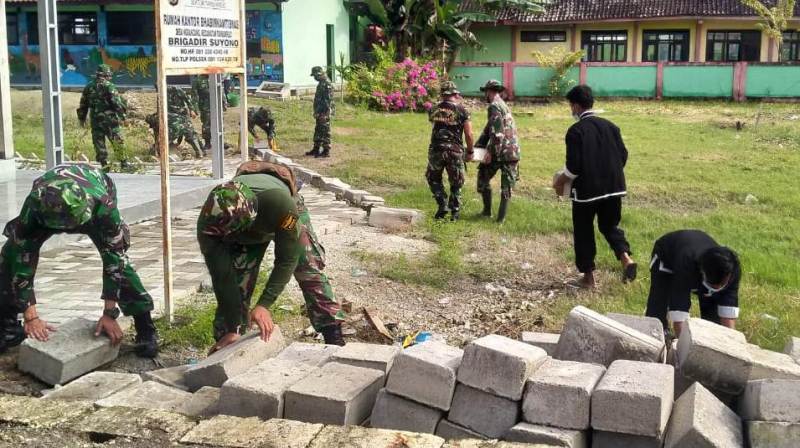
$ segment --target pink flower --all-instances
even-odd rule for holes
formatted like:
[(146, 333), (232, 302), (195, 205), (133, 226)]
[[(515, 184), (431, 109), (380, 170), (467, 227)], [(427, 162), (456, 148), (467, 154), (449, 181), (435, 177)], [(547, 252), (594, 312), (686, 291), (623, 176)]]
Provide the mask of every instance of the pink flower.
[(417, 89), (417, 93), (421, 96), (427, 96), (428, 92), (426, 88), (423, 86), (419, 86)]
[(427, 101), (424, 104), (423, 102), (423, 107), (426, 111), (430, 110), (433, 106), (433, 105), (431, 102)]

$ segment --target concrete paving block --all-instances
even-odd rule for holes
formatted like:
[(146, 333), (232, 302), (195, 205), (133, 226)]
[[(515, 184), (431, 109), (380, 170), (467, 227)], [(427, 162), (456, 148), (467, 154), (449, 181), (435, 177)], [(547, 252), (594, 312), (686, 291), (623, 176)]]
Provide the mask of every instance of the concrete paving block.
[(120, 407), (111, 407), (99, 410), (85, 417), (71, 426), (72, 431), (99, 436), (101, 440), (117, 437), (126, 437), (145, 441), (142, 446), (171, 446), (172, 444), (165, 442), (176, 442), (194, 427), (196, 423), (191, 417), (171, 412), (156, 410), (148, 410)]
[(363, 197), (371, 194), (368, 191), (355, 189), (347, 189), (344, 194), (344, 199), (349, 202), (356, 205), (360, 204)]
[(264, 448), (306, 448), (324, 427), (320, 424), (312, 424), (279, 419), (272, 419), (265, 422), (257, 418), (242, 418), (230, 416), (217, 416), (209, 420), (202, 421), (179, 441), (183, 444), (189, 444), (208, 445), (222, 447), (249, 448), (255, 447)]
[(385, 202), (384, 198), (376, 195), (364, 195), (361, 199), (361, 205), (365, 205), (382, 206)]
[(206, 386), (194, 393), (187, 402), (185, 402), (178, 412), (187, 415), (195, 417), (210, 417), (218, 414), (218, 408), (220, 396), (220, 388)]
[(194, 391), (206, 386), (221, 387), (225, 381), (244, 372), (268, 358), (275, 357), (284, 347), (285, 343), (279, 327), (275, 326), (269, 341), (265, 342), (260, 339), (259, 333), (255, 332), (245, 336), (235, 343), (215, 353), (188, 369), (185, 373), (185, 380), (189, 390)]
[(485, 440), (465, 439), (463, 440), (455, 440), (447, 442), (442, 448), (554, 448), (554, 445), (548, 445), (538, 444), (534, 445), (525, 443), (511, 442), (496, 440)]
[(315, 365), (290, 361), (290, 360), (274, 358), (265, 361), (244, 373), (225, 382), (221, 388), (219, 413), (223, 414), (243, 417), (280, 418), (284, 416), (284, 397), (287, 389), (318, 369)]
[(745, 423), (745, 429), (750, 448), (797, 448), (800, 437), (800, 424), (783, 422), (771, 422), (751, 421)]
[(331, 361), (361, 367), (376, 369), (388, 375), (395, 358), (401, 351), (400, 347), (392, 345), (371, 344), (354, 342), (347, 344), (338, 351), (332, 355)]
[(517, 442), (531, 444), (545, 444), (549, 446), (568, 448), (589, 448), (589, 441), (586, 431), (563, 429), (526, 423), (519, 423), (513, 427), (504, 435), (503, 439), (513, 442)]
[(369, 226), (393, 230), (399, 230), (407, 228), (421, 221), (423, 216), (421, 212), (417, 210), (382, 207), (376, 207), (371, 210), (369, 215), (368, 222)]
[(436, 435), (445, 439), (446, 440), (479, 439), (487, 439), (483, 435), (462, 426), (454, 423), (446, 419), (442, 419), (437, 427), (435, 434)]
[(522, 342), (541, 348), (550, 356), (554, 356), (557, 347), (560, 334), (552, 333), (528, 332), (522, 332), (521, 339)]
[(69, 383), (63, 387), (58, 388), (47, 394), (42, 398), (49, 400), (55, 399), (64, 400), (80, 400), (93, 402), (102, 399), (129, 387), (141, 385), (142, 381), (140, 376), (135, 374), (108, 372), (102, 372), (98, 371), (87, 374)]
[(598, 384), (592, 396), (591, 405), (591, 426), (596, 430), (654, 437), (660, 437), (666, 428), (672, 409), (674, 393), (674, 368), (669, 365), (622, 360), (618, 360), (610, 365), (605, 375)]
[(675, 403), (666, 437), (665, 448), (699, 447), (718, 448), (743, 447), (742, 424), (740, 418), (709, 391), (699, 383), (694, 383)]
[(280, 360), (285, 360), (298, 363), (308, 364), (314, 366), (321, 366), (330, 360), (334, 353), (341, 349), (341, 347), (334, 345), (311, 343), (293, 342), (276, 356), (275, 359)]
[(344, 425), (359, 425), (370, 416), (376, 397), (384, 382), (384, 374), (376, 370), (335, 363), (328, 363), (293, 385), (285, 392), (284, 416), (288, 419), (317, 423)]
[(323, 190), (328, 191), (333, 193), (339, 197), (344, 197), (345, 191), (346, 191), (352, 188), (350, 185), (344, 182), (337, 178), (327, 180), (327, 177), (322, 179), (326, 179), (323, 185)]
[(593, 431), (591, 448), (663, 448), (664, 442), (663, 435), (661, 438), (641, 436), (619, 433), (600, 431)]
[(592, 363), (608, 366), (614, 361), (618, 359), (648, 362), (659, 362), (664, 356), (664, 344), (656, 339), (582, 306), (577, 306), (570, 312), (560, 337), (555, 358), (563, 360)]
[(461, 364), (458, 371), (458, 382), (489, 393), (516, 401), (522, 398), (526, 380), (547, 360), (547, 353), (542, 349), (502, 336), (493, 334), (475, 340), (466, 346)]
[(794, 362), (800, 363), (800, 338), (796, 337), (790, 337), (786, 344), (784, 349), (784, 353), (792, 357), (796, 361)]
[(604, 374), (606, 369), (600, 365), (556, 360), (551, 359), (541, 367), (528, 379), (522, 407), (525, 422), (569, 429), (584, 430), (589, 428), (590, 424), (591, 398), (593, 391)]
[(18, 358), (18, 369), (30, 374), (44, 382), (52, 385), (65, 383), (112, 361), (117, 358), (119, 351), (119, 346), (113, 347), (106, 336), (94, 337), (96, 321), (80, 318), (76, 318), (67, 321), (60, 325), (47, 342), (41, 342), (31, 338), (26, 339), (20, 346)]
[(800, 380), (800, 364), (798, 364), (789, 355), (764, 349), (752, 344), (748, 344), (749, 353), (753, 361), (753, 365), (748, 379), (750, 381), (762, 379), (789, 379)]
[(463, 350), (440, 342), (430, 341), (415, 345), (404, 350), (395, 358), (386, 383), (387, 391), (392, 393), (432, 407), (446, 411), (450, 409), (451, 403), (456, 385), (456, 375), (463, 356)]
[(186, 391), (190, 390), (189, 389), (185, 381), (185, 373), (192, 365), (180, 365), (178, 366), (170, 367), (144, 372), (142, 373), (142, 377), (147, 381), (154, 381), (168, 386)]
[(297, 179), (301, 181), (305, 184), (311, 184), (313, 179), (316, 177), (321, 177), (319, 173), (310, 169), (301, 167), (297, 166), (299, 167), (294, 167), (294, 172)]
[(745, 421), (770, 421), (796, 423), (800, 423), (800, 381), (796, 380), (772, 379), (749, 381), (739, 403), (739, 414)]
[(606, 316), (616, 321), (654, 338), (665, 344), (665, 337), (663, 325), (659, 319), (651, 317), (632, 315), (617, 313), (606, 313)]
[(0, 395), (0, 422), (20, 426), (29, 426), (44, 429), (68, 427), (77, 421), (82, 420), (84, 416), (91, 414), (94, 408), (90, 402), (61, 400), (45, 400), (28, 396)]
[(512, 427), (519, 422), (520, 409), (519, 402), (500, 397), (459, 383), (454, 394), (452, 405), (448, 417), (450, 421), (470, 429), (490, 438), (500, 438)]
[(370, 419), (371, 427), (433, 434), (436, 430), (438, 423), (442, 419), (443, 411), (426, 406), (389, 393), (384, 389), (380, 389)]
[(414, 448), (441, 448), (445, 442), (442, 438), (429, 434), (424, 434), (393, 430), (368, 428), (357, 426), (325, 426), (308, 446), (308, 448)]
[(701, 319), (691, 318), (685, 324), (678, 341), (677, 350), (677, 362), (683, 375), (692, 380), (699, 382), (709, 389), (737, 395), (742, 392), (750, 376), (753, 362), (744, 335), (740, 332)]
[(191, 399), (193, 394), (152, 381), (147, 381), (137, 386), (130, 387), (100, 400), (96, 401), (95, 404), (100, 407), (126, 407), (144, 409), (161, 410), (171, 412), (180, 412), (186, 402)]

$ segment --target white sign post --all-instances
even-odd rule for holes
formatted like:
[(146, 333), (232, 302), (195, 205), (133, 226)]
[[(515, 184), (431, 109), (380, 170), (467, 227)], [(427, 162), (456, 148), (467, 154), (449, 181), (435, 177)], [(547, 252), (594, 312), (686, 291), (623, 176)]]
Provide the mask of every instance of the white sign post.
[[(173, 317), (172, 284), (172, 255), (169, 168), (169, 148), (167, 136), (167, 88), (166, 77), (172, 75), (213, 75), (221, 73), (231, 73), (245, 75), (245, 0), (155, 0), (155, 10), (158, 74), (158, 113), (159, 123), (158, 142), (161, 164), (162, 227), (165, 313), (171, 323)], [(246, 134), (242, 139), (246, 142)], [(247, 128), (245, 123), (242, 129)]]

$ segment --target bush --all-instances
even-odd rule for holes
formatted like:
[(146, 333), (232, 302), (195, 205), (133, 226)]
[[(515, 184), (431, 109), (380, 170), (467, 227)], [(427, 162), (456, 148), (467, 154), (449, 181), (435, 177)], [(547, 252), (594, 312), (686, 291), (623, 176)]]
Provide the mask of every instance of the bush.
[(585, 54), (583, 50), (574, 52), (570, 52), (561, 47), (555, 47), (548, 53), (537, 51), (532, 53), (538, 64), (542, 67), (551, 69), (553, 73), (551, 77), (547, 82), (547, 89), (551, 97), (562, 97), (566, 92), (575, 82), (568, 78), (569, 70), (580, 62)]
[(406, 111), (421, 111), (430, 109), (438, 95), (439, 90), (440, 70), (436, 63), (407, 58), (400, 62), (395, 62), (396, 51), (394, 45), (390, 44), (386, 48), (374, 47), (375, 65), (371, 66), (362, 63), (353, 65), (346, 73), (345, 79), (347, 83), (346, 91), (348, 101), (371, 109), (395, 112)]

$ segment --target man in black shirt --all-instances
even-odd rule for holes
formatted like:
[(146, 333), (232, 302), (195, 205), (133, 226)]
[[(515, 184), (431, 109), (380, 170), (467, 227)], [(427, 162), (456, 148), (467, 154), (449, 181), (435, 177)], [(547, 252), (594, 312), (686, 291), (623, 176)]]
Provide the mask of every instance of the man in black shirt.
[(574, 116), (578, 122), (571, 126), (566, 135), (566, 166), (562, 174), (555, 179), (552, 187), (561, 192), (565, 184), (572, 182), (571, 192), (574, 245), (577, 269), (584, 275), (577, 285), (583, 288), (593, 288), (595, 284), (594, 276), (596, 249), (594, 233), (594, 220), (597, 215), (599, 229), (622, 264), (624, 281), (632, 281), (636, 278), (637, 266), (631, 256), (630, 246), (623, 231), (618, 226), (621, 219), (622, 197), (626, 195), (624, 169), (628, 156), (619, 128), (609, 121), (597, 116), (593, 110), (594, 100), (591, 88), (583, 84), (572, 89), (567, 95)]
[(698, 295), (702, 318), (734, 329), (739, 312), (738, 303), (738, 292), (741, 276), (741, 267), (737, 256), (733, 251), (720, 245), (708, 235), (699, 230), (681, 230), (664, 235), (655, 243), (650, 266), (651, 274), (651, 284), (646, 313), (647, 316), (659, 318), (664, 325), (664, 329), (668, 328), (668, 319), (672, 322), (676, 337), (680, 335), (683, 324), (689, 317), (692, 291)]

